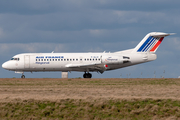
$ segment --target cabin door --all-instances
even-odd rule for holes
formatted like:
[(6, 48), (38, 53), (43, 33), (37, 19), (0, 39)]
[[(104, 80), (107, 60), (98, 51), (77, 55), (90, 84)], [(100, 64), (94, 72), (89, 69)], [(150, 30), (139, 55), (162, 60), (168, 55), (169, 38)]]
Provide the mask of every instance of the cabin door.
[(29, 55), (25, 55), (24, 58), (24, 68), (28, 68), (26, 69), (30, 68), (30, 64), (29, 66), (30, 62), (30, 56)]

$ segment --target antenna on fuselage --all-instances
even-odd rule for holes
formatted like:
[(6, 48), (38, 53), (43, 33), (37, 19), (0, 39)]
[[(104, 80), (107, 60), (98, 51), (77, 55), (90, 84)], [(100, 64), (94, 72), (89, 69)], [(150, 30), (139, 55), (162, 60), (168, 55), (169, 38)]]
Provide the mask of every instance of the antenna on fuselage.
[(54, 51), (50, 52), (53, 53), (54, 53)]

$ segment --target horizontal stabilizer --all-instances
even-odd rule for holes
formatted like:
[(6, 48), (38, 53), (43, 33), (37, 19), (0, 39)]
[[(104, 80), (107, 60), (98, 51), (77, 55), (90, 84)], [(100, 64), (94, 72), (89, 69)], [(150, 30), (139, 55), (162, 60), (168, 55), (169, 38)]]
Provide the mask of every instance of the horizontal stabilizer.
[(150, 35), (150, 36), (157, 37), (166, 37), (167, 36), (177, 34), (175, 33), (166, 33), (156, 32), (151, 34)]

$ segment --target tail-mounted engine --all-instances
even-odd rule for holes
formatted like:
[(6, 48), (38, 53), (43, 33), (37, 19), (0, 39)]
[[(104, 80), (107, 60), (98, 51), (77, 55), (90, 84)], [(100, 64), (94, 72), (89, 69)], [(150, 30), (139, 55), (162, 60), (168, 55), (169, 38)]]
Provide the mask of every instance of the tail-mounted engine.
[(121, 64), (130, 62), (130, 58), (126, 56), (102, 56), (102, 63), (105, 64)]
[(123, 62), (123, 57), (121, 56), (102, 56), (102, 63), (105, 64), (122, 64)]

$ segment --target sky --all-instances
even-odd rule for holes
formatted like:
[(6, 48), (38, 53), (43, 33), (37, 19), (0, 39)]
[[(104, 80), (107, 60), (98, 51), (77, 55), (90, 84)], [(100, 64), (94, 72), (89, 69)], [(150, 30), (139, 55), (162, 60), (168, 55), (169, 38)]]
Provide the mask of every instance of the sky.
[[(49, 53), (53, 51), (56, 53), (65, 53), (72, 52), (70, 53), (81, 52), (114, 52), (134, 48), (144, 37), (144, 36), (150, 32), (157, 32), (176, 33), (175, 35), (166, 37), (156, 52), (158, 58), (154, 61), (120, 69), (111, 71), (107, 71), (101, 74), (94, 72), (92, 74), (94, 78), (158, 78), (162, 77), (169, 78), (177, 78), (180, 74), (180, 6), (179, 8), (180, 2), (179, 0), (132, 0), (0, 0), (0, 62), (1, 64), (10, 59), (15, 55), (21, 53)], [(25, 73), (26, 78), (61, 78), (61, 72), (36, 72), (34, 73)], [(21, 74), (17, 74), (12, 71), (5, 70), (1, 66), (0, 71), (0, 78), (20, 78)], [(84, 73), (82, 72), (69, 72), (69, 78), (75, 78), (82, 77)]]

